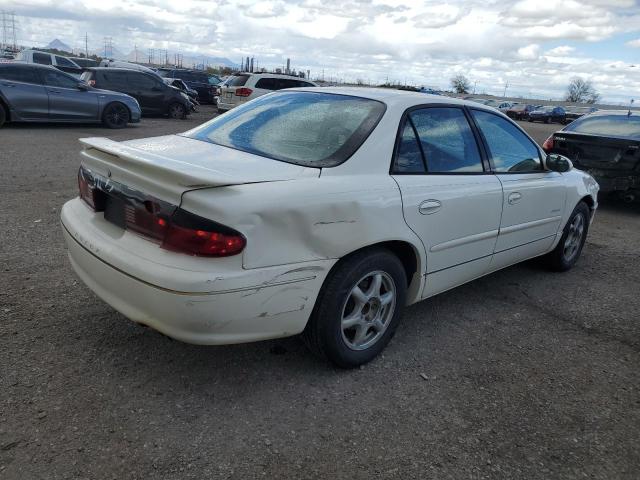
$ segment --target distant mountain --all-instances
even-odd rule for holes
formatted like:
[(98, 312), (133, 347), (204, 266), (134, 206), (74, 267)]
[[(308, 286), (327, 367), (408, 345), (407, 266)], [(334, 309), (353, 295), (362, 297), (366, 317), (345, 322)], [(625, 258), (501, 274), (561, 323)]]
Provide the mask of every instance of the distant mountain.
[(56, 49), (62, 51), (68, 52), (72, 52), (72, 48), (63, 42), (58, 39), (55, 39), (49, 43), (45, 48), (48, 49)]

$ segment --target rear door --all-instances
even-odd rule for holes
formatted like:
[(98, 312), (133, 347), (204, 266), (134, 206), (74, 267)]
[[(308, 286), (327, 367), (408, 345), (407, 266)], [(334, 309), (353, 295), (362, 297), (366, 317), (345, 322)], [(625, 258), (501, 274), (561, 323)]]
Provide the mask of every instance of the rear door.
[(38, 120), (47, 119), (49, 114), (48, 96), (39, 73), (39, 68), (28, 65), (14, 64), (5, 65), (0, 68), (0, 91), (9, 105), (13, 114), (24, 120)]
[(421, 238), (427, 253), (427, 280), (423, 296), (427, 297), (448, 289), (482, 275), (488, 270), (498, 234), (502, 207), (502, 189), (500, 181), (489, 172), (464, 109), (458, 106), (434, 106), (410, 110), (403, 121), (397, 143), (392, 175), (398, 184), (402, 195), (404, 217), (411, 229)]
[(566, 194), (566, 186), (562, 174), (544, 170), (540, 151), (536, 144), (518, 127), (500, 115), (485, 111), (472, 109), (471, 113), (486, 145), (492, 169), (503, 186), (502, 214), (499, 237), (496, 243), (492, 269), (497, 269), (546, 252), (551, 246), (560, 227), (560, 223), (565, 206)]
[(63, 120), (90, 121), (97, 120), (99, 107), (97, 95), (92, 91), (78, 89), (79, 81), (67, 74), (53, 69), (45, 69), (42, 74), (49, 101), (49, 118), (55, 120)]

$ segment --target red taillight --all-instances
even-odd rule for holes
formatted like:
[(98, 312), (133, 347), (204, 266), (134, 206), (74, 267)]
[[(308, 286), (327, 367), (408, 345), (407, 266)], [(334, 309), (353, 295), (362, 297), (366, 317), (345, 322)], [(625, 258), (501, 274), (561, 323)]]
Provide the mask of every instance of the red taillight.
[(162, 248), (191, 255), (219, 257), (235, 255), (241, 252), (246, 244), (245, 238), (240, 232), (213, 221), (181, 209), (173, 205), (92, 173), (92, 172), (81, 166), (78, 173), (78, 181), (80, 196), (95, 212), (104, 212), (105, 219), (128, 230), (135, 232), (159, 243)]
[(252, 89), (245, 87), (240, 87), (236, 89), (235, 94), (237, 96), (243, 97), (247, 97), (251, 95), (252, 91)]
[(549, 153), (553, 150), (554, 146), (554, 141), (553, 134), (547, 138), (543, 144), (542, 149), (547, 153)]
[(80, 168), (78, 172), (78, 179), (79, 195), (82, 200), (94, 210), (96, 210), (98, 206), (99, 200), (98, 196), (99, 192), (95, 185), (94, 180), (87, 170)]
[(234, 230), (207, 219), (198, 216), (184, 210), (178, 209), (172, 217), (162, 244), (162, 248), (200, 256), (213, 256), (218, 257), (235, 255), (241, 252), (247, 243), (243, 235)]

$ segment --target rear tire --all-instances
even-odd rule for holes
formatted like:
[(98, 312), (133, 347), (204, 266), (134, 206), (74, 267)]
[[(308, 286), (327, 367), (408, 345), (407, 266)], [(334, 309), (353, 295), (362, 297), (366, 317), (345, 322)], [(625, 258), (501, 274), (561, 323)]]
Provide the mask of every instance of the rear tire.
[(107, 128), (116, 129), (125, 128), (129, 122), (130, 118), (129, 112), (126, 106), (118, 102), (114, 102), (106, 106), (103, 112), (102, 121)]
[(398, 257), (385, 249), (375, 248), (357, 253), (341, 261), (326, 280), (319, 295), (310, 319), (302, 335), (303, 339), (310, 350), (315, 354), (330, 361), (337, 366), (343, 368), (353, 368), (371, 361), (384, 349), (394, 334), (399, 323), (406, 300), (407, 280), (403, 266)]
[(6, 121), (7, 117), (7, 114), (4, 105), (0, 103), (0, 127), (2, 127)]
[(168, 114), (170, 118), (175, 119), (185, 119), (187, 115), (186, 109), (183, 104), (177, 103), (173, 103), (169, 105)]
[(569, 270), (577, 263), (587, 237), (590, 217), (590, 209), (584, 201), (580, 201), (575, 208), (565, 226), (560, 240), (554, 250), (545, 256), (544, 259), (551, 270), (560, 272)]

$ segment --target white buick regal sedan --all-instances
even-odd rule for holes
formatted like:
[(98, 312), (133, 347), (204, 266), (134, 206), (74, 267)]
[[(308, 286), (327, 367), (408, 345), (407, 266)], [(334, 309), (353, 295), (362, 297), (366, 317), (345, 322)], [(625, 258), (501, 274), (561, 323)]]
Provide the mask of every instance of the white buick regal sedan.
[(578, 261), (597, 203), (598, 184), (586, 173), (573, 169), (570, 161), (558, 155), (547, 156), (513, 121), (491, 107), (444, 97), (380, 89), (348, 88), (311, 88), (281, 91), (258, 98), (183, 134), (120, 142), (99, 138), (85, 139), (78, 176), (79, 196), (65, 204), (61, 214), (70, 260), (77, 274), (98, 296), (127, 317), (174, 338), (196, 344), (233, 344), (302, 334), (310, 349), (341, 367), (352, 367), (371, 360), (385, 347), (396, 330), (404, 307), (523, 260), (542, 255), (553, 270), (568, 270)]

